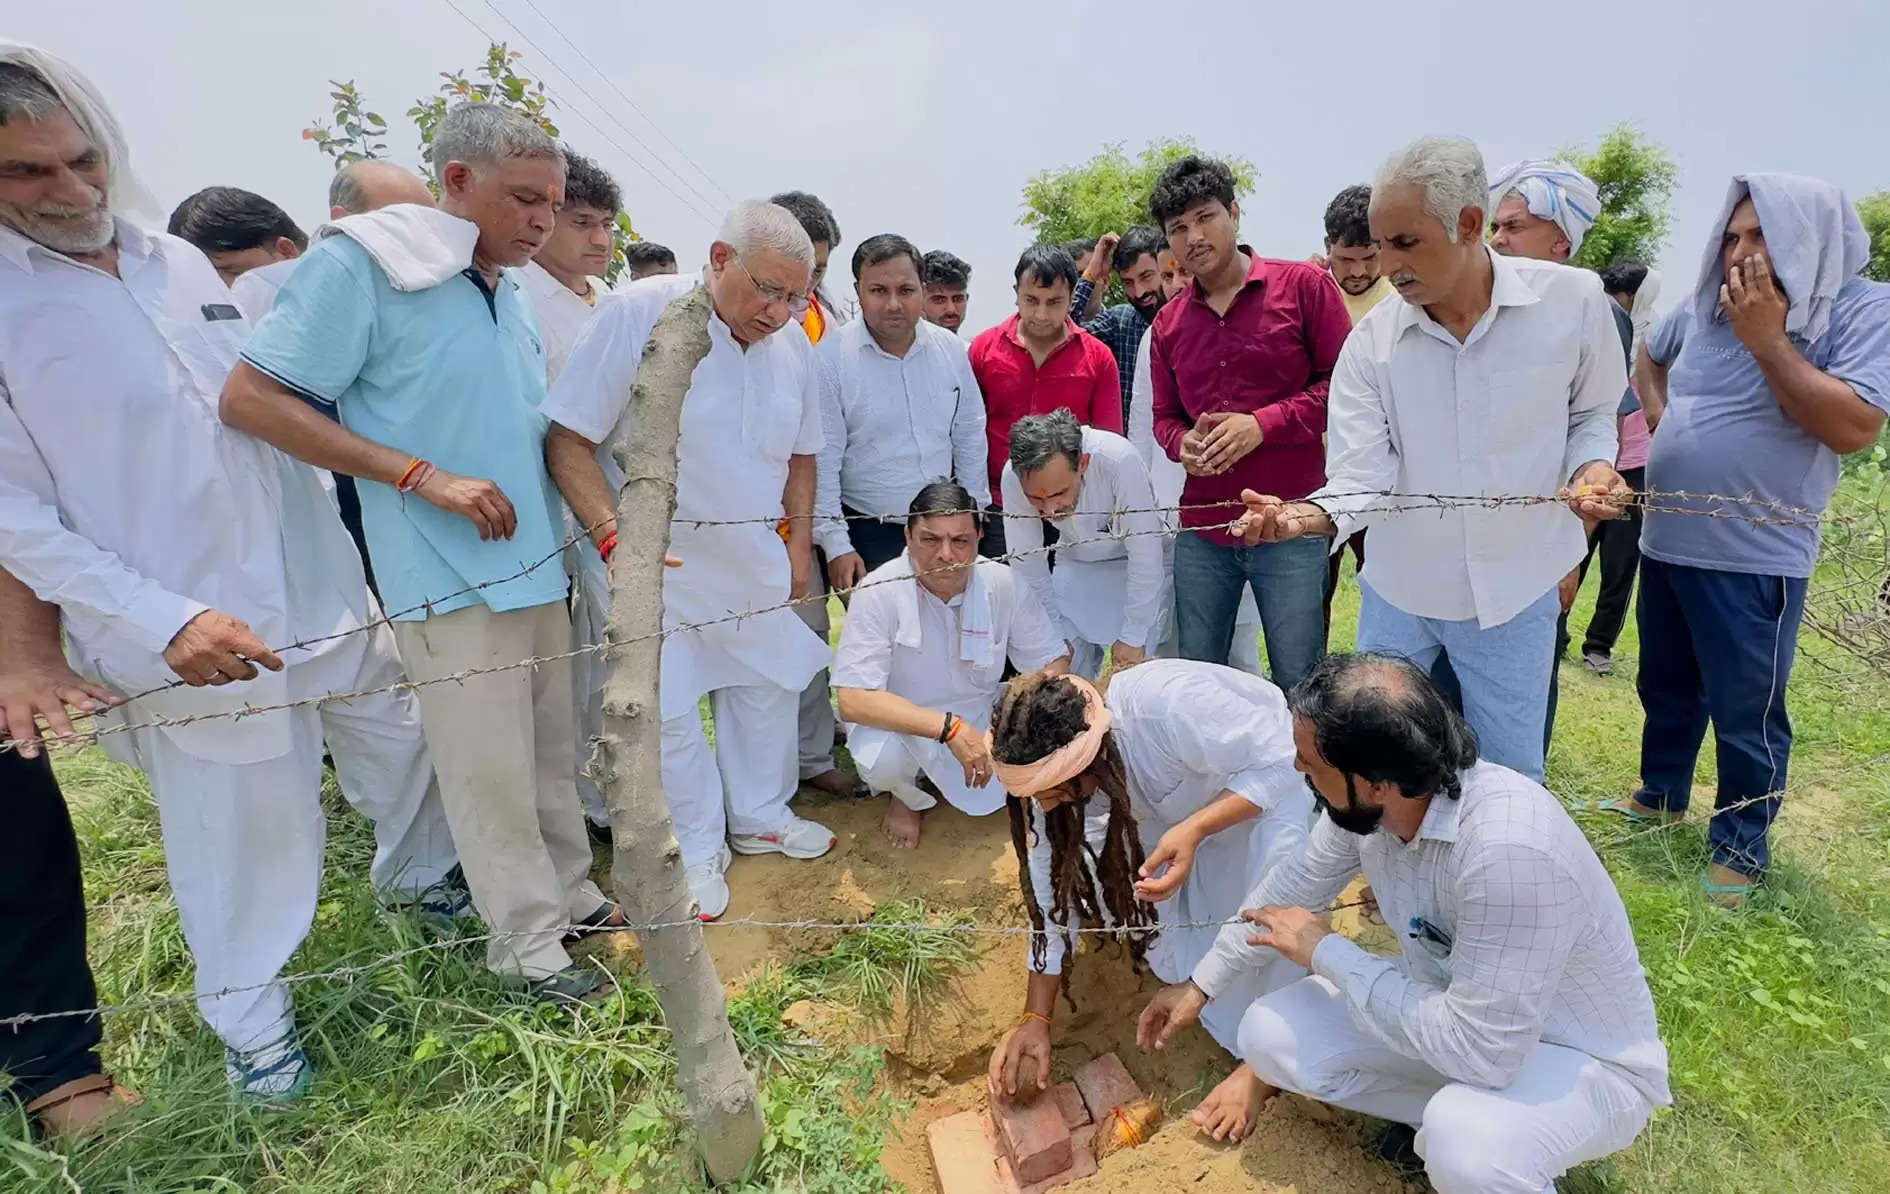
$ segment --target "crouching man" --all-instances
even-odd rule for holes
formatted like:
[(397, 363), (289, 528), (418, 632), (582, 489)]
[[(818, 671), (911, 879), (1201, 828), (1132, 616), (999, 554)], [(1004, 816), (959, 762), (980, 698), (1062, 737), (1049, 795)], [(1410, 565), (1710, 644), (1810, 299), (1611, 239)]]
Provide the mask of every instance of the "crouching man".
[[(1653, 1004), (1620, 897), (1591, 847), (1557, 799), (1542, 786), (1500, 765), (1477, 761), (1475, 737), (1415, 665), (1360, 653), (1328, 657), (1290, 695), (1297, 760), (1324, 812), (1302, 853), (1267, 872), (1247, 899), (1246, 923), (1227, 926), (1188, 981), (1162, 989), (1143, 1016), (1160, 1045), (1251, 969), (1280, 956), (1310, 968), (1313, 975), (1252, 1002), (1239, 1026), (1239, 1052), (1263, 1083), (1417, 1129), (1413, 1146), (1438, 1194), (1552, 1194), (1554, 1181), (1573, 1166), (1617, 1152), (1637, 1138), (1655, 1107), (1669, 1103), (1666, 1052), (1658, 1037)], [(1398, 959), (1375, 957), (1329, 929), (1323, 910), (1361, 868), (1404, 948)]]

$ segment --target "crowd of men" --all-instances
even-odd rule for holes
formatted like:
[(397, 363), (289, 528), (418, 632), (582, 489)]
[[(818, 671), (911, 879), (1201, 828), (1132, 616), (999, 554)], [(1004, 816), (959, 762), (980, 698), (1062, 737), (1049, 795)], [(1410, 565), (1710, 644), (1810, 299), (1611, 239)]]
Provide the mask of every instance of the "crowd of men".
[[(1600, 210), (1594, 185), (1562, 161), (1522, 161), (1490, 181), (1471, 141), (1421, 138), (1330, 204), (1323, 254), (1285, 261), (1250, 248), (1230, 168), (1194, 155), (1167, 166), (1148, 199), (1149, 223), (1076, 245), (1032, 245), (1014, 266), (1016, 311), (967, 341), (969, 265), (890, 232), (863, 238), (845, 259), (852, 299), (827, 274), (841, 226), (823, 201), (798, 190), (733, 207), (693, 275), (648, 241), (626, 245), (624, 277), (607, 286), (621, 193), (603, 169), (504, 107), (468, 102), (439, 120), (430, 179), (372, 160), (338, 170), (313, 237), (264, 197), (220, 185), (190, 196), (161, 233), (124, 218), (139, 194), (119, 128), (91, 83), (43, 50), (0, 41), (0, 735), (15, 824), (0, 871), (0, 1016), (91, 1006), (76, 842), (40, 738), (70, 729), (68, 707), (122, 724), (105, 748), (149, 777), (202, 1010), (242, 1097), (292, 1100), (313, 1078), (281, 969), (311, 926), (322, 867), (324, 758), (377, 837), (372, 879), (389, 908), (439, 926), (483, 920), (490, 968), (549, 998), (608, 999), (612, 977), (568, 952), (580, 935), (626, 929), (624, 909), (591, 881), (591, 840), (611, 831), (587, 767), (602, 708), (603, 635), (623, 473), (612, 448), (640, 431), (631, 389), (671, 302), (706, 286), (709, 342), (683, 402), (661, 658), (661, 779), (701, 917), (727, 910), (731, 852), (819, 859), (836, 838), (792, 805), (801, 786), (884, 800), (887, 848), (921, 848), (927, 809), (1007, 815), (1032, 925), (1028, 1005), (991, 1060), (992, 1094), (1022, 1098), (1049, 1079), (1052, 1025), (1080, 924), (1115, 924), (1167, 985), (1140, 1017), (1148, 1048), (1196, 1020), (1243, 1062), (1194, 1115), (1215, 1138), (1241, 1139), (1273, 1091), (1289, 1089), (1403, 1124), (1438, 1190), (1544, 1192), (1570, 1166), (1624, 1147), (1668, 1098), (1665, 1053), (1620, 897), (1564, 806), (1542, 786), (1568, 611), (1591, 554), (1604, 577), (1582, 658), (1605, 674), (1640, 566), (1642, 786), (1609, 807), (1639, 822), (1682, 818), (1709, 718), (1720, 763), (1706, 895), (1736, 906), (1762, 878), (1791, 743), (1783, 696), (1838, 455), (1872, 442), (1890, 405), (1890, 288), (1859, 278), (1869, 245), (1838, 188), (1786, 174), (1735, 177), (1695, 286), (1656, 323), (1657, 276), (1630, 262), (1598, 274), (1566, 265)], [(102, 1072), (95, 1019), (30, 1021), (0, 1040), (13, 1091), (50, 1132), (83, 1132), (134, 1097)], [(1362, 871), (1403, 949), (1384, 959), (1332, 934), (1321, 911)], [(1331, 602), (1346, 545), (1359, 562), (1358, 650), (1328, 655)], [(1641, 491), (1753, 495), (1772, 504), (1759, 522), (1697, 496), (1635, 504)], [(829, 589), (849, 615), (831, 646)]]

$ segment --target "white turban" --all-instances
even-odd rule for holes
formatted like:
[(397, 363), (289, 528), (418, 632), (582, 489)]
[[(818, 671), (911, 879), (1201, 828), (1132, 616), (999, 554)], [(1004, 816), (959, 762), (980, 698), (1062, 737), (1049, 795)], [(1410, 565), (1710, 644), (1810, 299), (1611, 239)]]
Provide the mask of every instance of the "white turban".
[(1596, 185), (1570, 163), (1557, 159), (1530, 159), (1511, 164), (1500, 171), (1490, 188), (1490, 204), (1492, 212), (1512, 190), (1523, 197), (1531, 214), (1557, 224), (1569, 241), (1571, 256), (1576, 252), (1600, 213), (1601, 203)]
[(108, 201), (114, 214), (134, 217), (139, 221), (162, 220), (163, 214), (154, 197), (140, 185), (129, 167), (129, 152), (122, 131), (102, 96), (85, 77), (63, 60), (35, 46), (0, 37), (0, 62), (21, 66), (39, 77), (52, 91), (78, 127), (105, 158), (109, 183)]

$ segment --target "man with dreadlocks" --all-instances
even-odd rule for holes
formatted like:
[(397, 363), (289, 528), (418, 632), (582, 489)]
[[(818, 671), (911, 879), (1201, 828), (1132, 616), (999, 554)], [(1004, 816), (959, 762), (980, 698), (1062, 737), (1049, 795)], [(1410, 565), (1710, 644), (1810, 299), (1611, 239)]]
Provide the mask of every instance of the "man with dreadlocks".
[[(1013, 679), (999, 700), (990, 737), (996, 776), (1006, 790), (1023, 894), (1033, 927), (1028, 994), (1023, 1017), (994, 1053), (988, 1074), (993, 1098), (1011, 1097), (1030, 1082), (1048, 1086), (1054, 1002), (1074, 963), (1073, 929), (1084, 924), (1124, 928), (1133, 955), (1166, 981), (1182, 979), (1210, 952), (1220, 924), (1234, 918), (1248, 889), (1304, 843), (1313, 799), (1293, 769), (1294, 749), (1286, 702), (1275, 685), (1246, 673), (1203, 662), (1158, 659), (1114, 675), (1105, 696), (1081, 677), (1032, 674)], [(1193, 1112), (1192, 1120), (1215, 1140), (1241, 1141), (1252, 1129), (1269, 1088), (1244, 1063)], [(1271, 965), (1249, 969), (1201, 1018), (1210, 1035), (1233, 1053), (1242, 1014), (1250, 1001), (1304, 976), (1303, 966), (1277, 958)]]
[[(1265, 1082), (1304, 1096), (1393, 1122), (1380, 1155), (1421, 1161), (1438, 1194), (1553, 1194), (1555, 1180), (1572, 1167), (1627, 1147), (1669, 1096), (1666, 1052), (1658, 1036), (1654, 1005), (1620, 896), (1590, 844), (1555, 795), (1519, 772), (1478, 758), (1476, 736), (1413, 662), (1383, 655), (1330, 655), (1290, 695), (1296, 762), (1325, 812), (1302, 849), (1261, 877), (1237, 923), (1226, 926), (1187, 980), (1160, 991), (1142, 1017), (1158, 1048), (1204, 1010), (1232, 997), (1243, 1006), (1238, 1051)], [(1361, 869), (1403, 947), (1398, 958), (1377, 957), (1331, 931), (1323, 910)], [(1313, 974), (1251, 1001), (1242, 982), (1252, 966), (1275, 966), (1284, 957)]]

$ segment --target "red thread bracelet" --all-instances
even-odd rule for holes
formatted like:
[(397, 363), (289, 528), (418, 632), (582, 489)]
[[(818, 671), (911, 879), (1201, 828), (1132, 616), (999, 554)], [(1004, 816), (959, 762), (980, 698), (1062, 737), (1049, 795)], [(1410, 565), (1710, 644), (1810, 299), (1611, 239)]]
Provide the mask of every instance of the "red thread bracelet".
[(395, 488), (400, 492), (409, 492), (413, 487), (409, 483), (417, 471), (421, 469), (426, 462), (415, 455), (410, 461), (408, 465), (395, 483)]
[(608, 564), (618, 543), (618, 533), (614, 530), (606, 535), (598, 545), (598, 549), (601, 559)]

